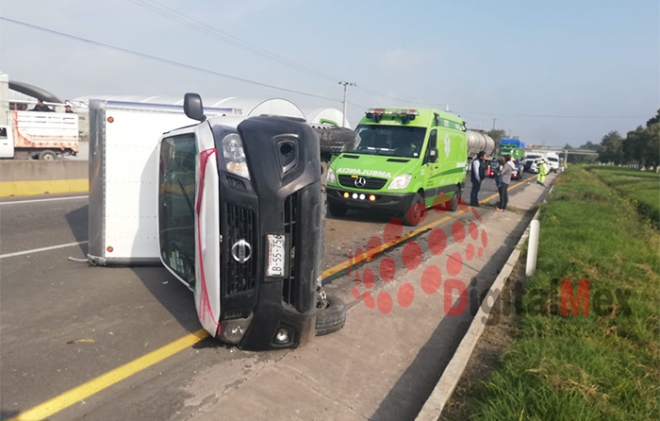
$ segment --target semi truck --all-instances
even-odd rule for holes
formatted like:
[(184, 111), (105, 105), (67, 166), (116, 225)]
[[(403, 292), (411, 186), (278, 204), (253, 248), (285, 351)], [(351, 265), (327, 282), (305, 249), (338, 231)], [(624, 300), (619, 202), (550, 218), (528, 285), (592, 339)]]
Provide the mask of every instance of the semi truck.
[(78, 153), (79, 135), (79, 122), (77, 114), (69, 113), (34, 111), (24, 111), (14, 110), (8, 112), (7, 120), (9, 124), (0, 126), (0, 158), (7, 159), (29, 159), (52, 160), (67, 156), (74, 156)]
[(183, 106), (92, 100), (89, 104), (90, 132), (89, 246), (88, 261), (95, 266), (163, 266), (192, 293), (200, 323), (212, 337), (243, 349), (256, 351), (297, 347), (310, 341), (312, 337), (335, 332), (343, 327), (346, 315), (344, 303), (335, 296), (326, 294), (321, 286), (325, 209), (322, 196), (319, 139), (314, 130), (302, 120), (277, 116), (244, 116), (232, 109), (204, 109), (200, 95), (185, 94)]

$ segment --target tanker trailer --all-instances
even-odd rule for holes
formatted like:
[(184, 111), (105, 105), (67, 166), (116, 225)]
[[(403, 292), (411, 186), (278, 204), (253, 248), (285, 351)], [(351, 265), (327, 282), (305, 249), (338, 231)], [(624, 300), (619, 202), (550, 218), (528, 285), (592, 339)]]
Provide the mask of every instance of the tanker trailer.
[(472, 161), (480, 151), (485, 151), (489, 159), (495, 150), (495, 141), (483, 131), (472, 130), (468, 129), (466, 132), (468, 150), (467, 171), (471, 171), (471, 165)]

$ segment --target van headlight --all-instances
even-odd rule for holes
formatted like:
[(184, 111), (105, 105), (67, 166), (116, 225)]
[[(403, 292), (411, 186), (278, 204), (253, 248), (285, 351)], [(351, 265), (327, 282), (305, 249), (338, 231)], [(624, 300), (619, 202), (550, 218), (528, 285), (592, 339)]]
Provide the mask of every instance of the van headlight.
[(328, 168), (327, 179), (325, 180), (329, 183), (337, 184), (336, 183), (336, 178), (335, 173), (332, 168)]
[(412, 174), (404, 174), (396, 177), (393, 180), (390, 184), (389, 189), (392, 190), (401, 190), (407, 188), (412, 178)]
[(226, 171), (247, 179), (250, 179), (248, 167), (241, 137), (236, 132), (223, 137), (221, 144), (225, 169)]

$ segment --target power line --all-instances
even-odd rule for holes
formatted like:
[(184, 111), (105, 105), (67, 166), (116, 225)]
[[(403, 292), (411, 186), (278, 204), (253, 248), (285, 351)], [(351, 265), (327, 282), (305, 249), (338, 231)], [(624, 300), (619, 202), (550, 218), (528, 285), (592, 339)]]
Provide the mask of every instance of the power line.
[(97, 41), (68, 34), (54, 30), (0, 16), (0, 19), (5, 21), (36, 30), (67, 38), (132, 55), (192, 70), (234, 80), (245, 83), (296, 94), (341, 103), (342, 101), (332, 98), (323, 96), (281, 87), (251, 80), (223, 73), (186, 64), (136, 51), (115, 46)]
[(132, 3), (142, 7), (167, 18), (182, 24), (187, 27), (235, 46), (256, 55), (289, 67), (330, 80), (335, 81), (339, 79), (328, 74), (264, 49), (218, 29), (201, 21), (184, 14), (177, 10), (161, 3), (155, 0), (127, 0)]

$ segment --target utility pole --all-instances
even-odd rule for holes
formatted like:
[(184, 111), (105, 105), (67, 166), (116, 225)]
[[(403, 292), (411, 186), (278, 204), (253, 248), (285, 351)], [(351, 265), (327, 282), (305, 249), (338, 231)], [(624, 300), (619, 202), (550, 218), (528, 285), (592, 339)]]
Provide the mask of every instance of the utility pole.
[(344, 128), (345, 127), (345, 123), (347, 119), (347, 86), (358, 86), (354, 83), (345, 81), (340, 81), (339, 84), (344, 86), (343, 103), (343, 115), (342, 128)]
[(495, 118), (493, 118), (493, 124), (492, 129), (494, 132), (495, 128), (495, 123), (497, 119)]

